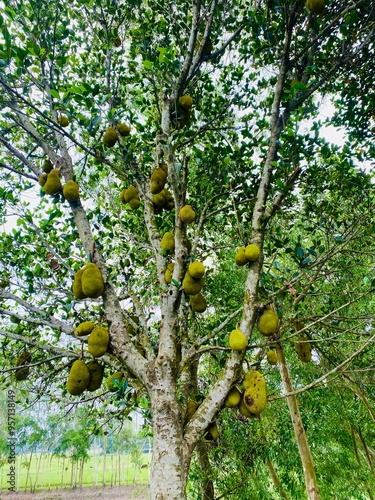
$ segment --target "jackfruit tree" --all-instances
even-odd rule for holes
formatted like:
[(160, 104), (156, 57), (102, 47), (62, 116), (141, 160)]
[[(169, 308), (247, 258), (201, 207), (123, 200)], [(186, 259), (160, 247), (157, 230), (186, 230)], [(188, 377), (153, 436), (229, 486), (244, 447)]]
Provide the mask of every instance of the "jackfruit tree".
[[(298, 450), (293, 456), (309, 500), (332, 496), (332, 476), (324, 480), (324, 461), (316, 473), (314, 462), (320, 450), (310, 450), (304, 420), (303, 394), (341, 384), (360, 400), (366, 418), (372, 418), (373, 374), (369, 369), (374, 346), (373, 317), (374, 194), (370, 167), (375, 155), (373, 136), (375, 128), (374, 49), (375, 15), (372, 0), (316, 2), (227, 0), (163, 2), (155, 0), (53, 2), (5, 0), (0, 20), (0, 167), (1, 177), (0, 302), (3, 386), (13, 384), (18, 369), (27, 374), (16, 385), (26, 384), (31, 398), (46, 394), (59, 404), (93, 405), (98, 425), (110, 418), (125, 419), (137, 406), (152, 428), (153, 450), (150, 486), (151, 499), (186, 499), (189, 470), (202, 479), (202, 498), (214, 498), (214, 489), (233, 498), (268, 498), (255, 480), (251, 485), (225, 465), (228, 456), (239, 462), (238, 471), (266, 472), (278, 494), (288, 495), (277, 474), (285, 459), (286, 443), (293, 430)], [(232, 446), (244, 447), (244, 437), (260, 442), (249, 462)], [(369, 436), (353, 431), (353, 442), (364, 449)], [(373, 479), (365, 474), (358, 495), (371, 490)], [(219, 456), (223, 464), (221, 476), (208, 475)], [(19, 366), (16, 361), (25, 350), (30, 354)], [(292, 430), (285, 433), (286, 407)], [(341, 399), (331, 394), (337, 413)], [(219, 455), (222, 439), (227, 456)], [(366, 370), (367, 382), (359, 375)]]

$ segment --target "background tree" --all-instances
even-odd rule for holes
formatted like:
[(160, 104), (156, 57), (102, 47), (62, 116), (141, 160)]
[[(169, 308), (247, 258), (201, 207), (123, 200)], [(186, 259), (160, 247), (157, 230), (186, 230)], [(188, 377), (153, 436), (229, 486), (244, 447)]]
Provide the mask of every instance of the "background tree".
[[(314, 380), (306, 374), (296, 380), (299, 392), (327, 382), (358, 362), (361, 370), (368, 367), (373, 338), (370, 310), (373, 201), (370, 176), (358, 169), (358, 163), (373, 157), (373, 91), (374, 7), (370, 0), (359, 0), (345, 6), (334, 0), (318, 16), (298, 0), (251, 3), (244, 1), (123, 2), (82, 0), (76, 3), (8, 2), (0, 19), (3, 38), (1, 48), (1, 184), (3, 224), (11, 217), (14, 227), (7, 226), (1, 239), (2, 290), (0, 294), (5, 375), (9, 376), (24, 345), (31, 353), (29, 389), (37, 397), (45, 393), (60, 401), (66, 398), (67, 368), (78, 358), (89, 361), (86, 342), (76, 338), (74, 328), (83, 321), (91, 321), (109, 330), (110, 340), (104, 360), (107, 375), (120, 370), (126, 378), (116, 387), (80, 399), (96, 408), (97, 419), (128, 415), (135, 405), (141, 405), (153, 428), (152, 499), (186, 499), (186, 484), (193, 451), (203, 438), (216, 437), (213, 426), (231, 388), (242, 381), (244, 369), (260, 369), (267, 347), (276, 347), (293, 421), (309, 498), (321, 498), (293, 381), (299, 373), (287, 365), (288, 353), (295, 340), (314, 345)], [(350, 140), (342, 147), (332, 146), (321, 137), (322, 123), (316, 118), (324, 95), (332, 91), (338, 109), (332, 123), (348, 126)], [(190, 262), (204, 261), (207, 268), (203, 292), (210, 307), (202, 316), (193, 312), (185, 276)], [(91, 300), (71, 291), (73, 279), (87, 262), (97, 264), (105, 285)], [(255, 329), (256, 321), (269, 303), (281, 319), (278, 331), (266, 338)], [(237, 248), (251, 242), (260, 249), (260, 257), (239, 270), (233, 261)], [(247, 349), (231, 350), (227, 335), (237, 326), (245, 334)], [(371, 410), (366, 389), (350, 376), (349, 383)], [(190, 223), (180, 210), (190, 204), (196, 216)], [(167, 189), (161, 196), (156, 185), (164, 183), (165, 172)], [(169, 278), (164, 277), (168, 263), (175, 265)], [(198, 446), (198, 453), (203, 461), (207, 451)], [(79, 199), (75, 194), (73, 180), (79, 184)], [(40, 177), (53, 166), (49, 179)], [(280, 393), (280, 378), (273, 391)], [(213, 492), (212, 477), (207, 491)]]

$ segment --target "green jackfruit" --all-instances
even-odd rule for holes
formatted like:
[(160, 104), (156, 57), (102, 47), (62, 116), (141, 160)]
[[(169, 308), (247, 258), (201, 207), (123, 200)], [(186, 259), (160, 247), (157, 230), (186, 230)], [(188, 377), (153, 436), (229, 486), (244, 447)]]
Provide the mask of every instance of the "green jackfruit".
[(113, 147), (116, 143), (118, 139), (117, 133), (115, 129), (111, 127), (108, 127), (103, 136), (103, 142), (105, 146), (110, 148)]
[(88, 351), (95, 357), (101, 357), (107, 352), (107, 348), (109, 343), (109, 334), (107, 329), (103, 327), (95, 327), (89, 335), (88, 340)]
[(166, 201), (164, 193), (164, 188), (160, 193), (156, 194), (155, 193), (152, 197), (153, 204), (158, 207), (164, 207)]
[(192, 107), (193, 103), (193, 100), (190, 95), (187, 94), (180, 97), (178, 103), (180, 107), (185, 109), (188, 110)]
[(260, 256), (261, 252), (258, 246), (254, 244), (250, 244), (246, 246), (245, 251), (245, 255), (247, 260), (251, 262), (258, 260), (259, 256)]
[(64, 115), (60, 115), (57, 120), (60, 126), (63, 127), (67, 127), (69, 125), (69, 121), (68, 117)]
[(121, 136), (125, 137), (126, 136), (130, 135), (130, 130), (131, 130), (129, 126), (123, 123), (118, 123), (117, 128), (117, 129)]
[(115, 379), (119, 381), (120, 382), (123, 380), (124, 376), (125, 375), (121, 372), (115, 372), (115, 373), (109, 376), (107, 380), (107, 386), (108, 390), (112, 392), (116, 392), (118, 389), (118, 388), (114, 382)]
[(167, 268), (164, 275), (164, 278), (167, 284), (170, 284), (172, 281), (172, 276), (174, 268), (174, 263), (169, 263), (167, 266)]
[(50, 159), (48, 159), (48, 158), (44, 160), (42, 167), (43, 172), (48, 173), (46, 174), (50, 173), (53, 168), (53, 164)]
[(42, 187), (44, 186), (48, 178), (48, 174), (44, 173), (46, 174), (43, 174), (39, 177), (38, 182)]
[(185, 415), (184, 424), (185, 425), (190, 421), (196, 411), (199, 406), (199, 404), (198, 402), (194, 400), (191, 400), (187, 402)]
[(90, 379), (89, 383), (87, 387), (87, 390), (91, 392), (96, 390), (100, 388), (102, 381), (104, 373), (104, 366), (102, 365), (97, 361), (96, 360), (92, 360), (87, 366), (90, 373)]
[(211, 439), (216, 439), (219, 437), (219, 433), (218, 428), (216, 422), (214, 422), (210, 424), (207, 430), (207, 433), (206, 438)]
[(136, 210), (140, 207), (140, 199), (134, 198), (129, 201), (129, 206), (130, 204), (131, 209)]
[(132, 199), (139, 199), (139, 195), (138, 190), (136, 187), (131, 185), (122, 192), (123, 194), (123, 199), (125, 203), (127, 203)]
[(30, 352), (26, 350), (25, 350), (20, 353), (20, 354), (17, 359), (15, 365), (20, 368), (15, 369), (15, 379), (18, 381), (22, 381), (26, 379), (28, 377), (30, 368), (28, 367), (30, 366), (24, 366), (22, 365), (27, 365), (31, 363), (32, 358)]
[(72, 289), (74, 296), (78, 299), (83, 299), (87, 296), (83, 293), (82, 288), (82, 277), (84, 270), (85, 269), (80, 269), (82, 270), (77, 271), (74, 278)]
[(242, 266), (249, 262), (248, 261), (248, 260), (245, 253), (245, 246), (240, 246), (242, 247), (239, 247), (235, 255), (235, 261), (238, 266)]
[(59, 170), (55, 169), (54, 169), (47, 175), (47, 179), (43, 187), (43, 191), (47, 194), (53, 196), (62, 191), (62, 185), (60, 179), (60, 174)]
[(254, 416), (249, 410), (244, 402), (243, 397), (243, 395), (241, 395), (241, 399), (238, 407), (239, 413), (245, 417), (248, 418), (254, 417)]
[(258, 371), (252, 371), (247, 374), (248, 376), (248, 386), (244, 392), (244, 402), (249, 411), (254, 415), (258, 415), (265, 409), (267, 401), (266, 387), (266, 383), (264, 378)]
[(182, 285), (184, 292), (188, 295), (197, 295), (201, 290), (204, 284), (204, 278), (200, 278), (198, 279), (192, 277), (188, 271), (187, 271), (185, 275), (183, 280)]
[(78, 395), (82, 394), (89, 384), (90, 380), (90, 372), (84, 361), (80, 360), (76, 360), (71, 367), (66, 386), (67, 391), (72, 395)]
[(162, 192), (163, 192), (165, 200), (165, 203), (163, 207), (165, 210), (170, 211), (174, 208), (174, 201), (173, 196), (169, 190), (165, 188), (164, 188)]
[(238, 351), (242, 350), (246, 348), (248, 342), (244, 334), (240, 329), (236, 328), (230, 333), (229, 340), (229, 345), (231, 349)]
[(79, 187), (78, 185), (75, 181), (71, 180), (64, 185), (63, 190), (63, 194), (66, 200), (73, 202), (77, 201), (79, 198)]
[(169, 232), (166, 232), (161, 240), (161, 244), (160, 242), (161, 248), (162, 250), (166, 250), (171, 254), (174, 252), (175, 248), (174, 236), (173, 233)]
[(277, 352), (273, 350), (268, 350), (267, 353), (267, 360), (270, 365), (276, 365), (278, 360)]
[(194, 296), (192, 294), (190, 297), (190, 304), (192, 308), (192, 310), (196, 312), (203, 313), (207, 308), (207, 304), (206, 300), (202, 294), (198, 292), (198, 294)]
[(76, 327), (75, 331), (75, 335), (79, 337), (89, 335), (94, 328), (95, 326), (93, 322), (89, 321), (86, 321), (81, 323)]
[(185, 205), (180, 209), (179, 214), (179, 215), (181, 219), (184, 223), (189, 224), (195, 221), (196, 217), (196, 215), (194, 211), (190, 205)]
[(323, 14), (325, 10), (325, 0), (306, 0), (306, 5), (307, 9), (311, 12), (316, 14), (319, 15)]
[(151, 183), (150, 190), (151, 194), (157, 194), (161, 192), (164, 188), (166, 181), (167, 175), (164, 170), (159, 167), (158, 167), (152, 172), (151, 177)]
[(240, 404), (242, 395), (238, 388), (235, 386), (233, 387), (232, 387), (227, 396), (224, 402), (224, 406), (229, 408), (233, 408), (238, 406)]
[(82, 292), (88, 297), (92, 298), (96, 298), (100, 297), (103, 293), (104, 289), (104, 283), (102, 275), (97, 265), (93, 263), (90, 263), (85, 266), (81, 279), (82, 287)]
[(307, 363), (311, 361), (312, 357), (311, 350), (311, 346), (307, 339), (305, 337), (301, 336), (302, 337), (299, 337), (295, 343), (295, 350), (299, 359), (300, 360)]
[(189, 265), (188, 270), (190, 274), (193, 278), (201, 278), (204, 276), (205, 272), (205, 268), (202, 262), (198, 261), (194, 261)]
[(258, 320), (257, 326), (259, 331), (264, 335), (268, 336), (273, 334), (277, 332), (278, 326), (278, 316), (268, 305), (265, 310)]

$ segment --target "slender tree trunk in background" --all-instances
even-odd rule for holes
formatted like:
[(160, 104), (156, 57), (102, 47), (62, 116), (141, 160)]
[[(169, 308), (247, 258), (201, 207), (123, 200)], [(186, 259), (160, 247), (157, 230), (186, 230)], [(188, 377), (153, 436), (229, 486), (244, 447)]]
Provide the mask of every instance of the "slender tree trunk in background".
[(43, 457), (43, 453), (40, 453), (39, 460), (37, 456), (36, 457), (36, 462), (37, 466), (36, 470), (36, 474), (33, 489), (32, 487), (32, 492), (35, 492), (38, 484), (39, 473), (40, 471), (41, 461)]
[(103, 468), (102, 485), (105, 486), (106, 486), (106, 463), (107, 445), (107, 438), (104, 434), (103, 439)]
[(214, 485), (212, 479), (212, 469), (208, 454), (209, 453), (209, 449), (206, 443), (199, 442), (196, 447), (196, 451), (201, 468), (203, 474), (203, 478), (201, 486), (201, 500), (214, 500), (215, 496)]
[(285, 500), (289, 500), (289, 497), (287, 493), (283, 489), (279, 478), (275, 470), (271, 461), (267, 458), (266, 457), (265, 464), (269, 472), (274, 485), (280, 494)]
[[(290, 395), (287, 399), (289, 409), (296, 439), (302, 464), (308, 500), (320, 500), (320, 495), (317, 482), (314, 465), (310, 449), (308, 443), (307, 438), (299, 409), (297, 399), (295, 395)], [(277, 346), (278, 362), (285, 393), (293, 393), (293, 388), (286, 362), (283, 349), (280, 343)]]
[(117, 454), (117, 467), (116, 471), (118, 471), (118, 484), (121, 485), (121, 457), (119, 448), (118, 447)]
[(82, 488), (83, 486), (83, 479), (84, 469), (85, 461), (83, 457), (81, 460), (79, 476), (79, 488)]
[(65, 465), (65, 457), (63, 457), (62, 469), (61, 482), (61, 488), (64, 488), (64, 481)]
[[(51, 482), (52, 472), (51, 474), (52, 462), (53, 456), (51, 453), (51, 457), (49, 459), (49, 466), (48, 471), (49, 469), (48, 478), (48, 491), (50, 491), (51, 487)], [(58, 458), (57, 473), (58, 471), (59, 460)], [(57, 479), (56, 481), (56, 488), (58, 488)]]
[(114, 483), (114, 475), (113, 458), (113, 454), (112, 452), (110, 456), (111, 464), (111, 485), (110, 483), (111, 487), (112, 487)]
[(98, 476), (98, 471), (97, 466), (98, 468), (97, 459), (97, 440), (95, 437), (94, 442), (93, 461), (93, 483), (96, 488), (97, 484)]
[(16, 492), (19, 492), (20, 486), (20, 482), (22, 467), (22, 451), (20, 455), (18, 458), (18, 466), (17, 477), (17, 481)]
[[(32, 462), (33, 453), (33, 449), (30, 455), (30, 458), (28, 462), (26, 477), (25, 485), (24, 490), (25, 491), (27, 490), (27, 486), (30, 474), (31, 460)], [(30, 491), (32, 490), (32, 486), (31, 479), (30, 477)]]

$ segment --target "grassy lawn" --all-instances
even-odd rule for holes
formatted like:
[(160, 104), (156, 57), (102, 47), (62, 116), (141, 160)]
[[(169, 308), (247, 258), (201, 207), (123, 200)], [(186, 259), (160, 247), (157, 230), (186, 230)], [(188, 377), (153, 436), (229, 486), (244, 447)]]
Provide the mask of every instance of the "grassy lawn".
[[(151, 459), (151, 454), (142, 454), (140, 463), (144, 467), (137, 467), (131, 462), (130, 455), (120, 455), (120, 460), (117, 454), (107, 455), (105, 465), (103, 455), (90, 456), (89, 460), (85, 462), (83, 472), (83, 486), (102, 486), (104, 481), (107, 486), (118, 485), (144, 484), (148, 482), (149, 466)], [(26, 455), (17, 455), (16, 470), (16, 483), (19, 491), (23, 491), (27, 480), (27, 488), (28, 492), (33, 487), (37, 478), (36, 490), (63, 488), (71, 487), (72, 463), (69, 459), (64, 459), (46, 454), (36, 454), (32, 455), (29, 478), (27, 479), (27, 463), (30, 459), (30, 454)], [(8, 482), (9, 465), (6, 464), (0, 468), (0, 482), (2, 491), (8, 491)], [(73, 467), (73, 484), (79, 486), (80, 462)], [(39, 472), (37, 477), (38, 466)]]

